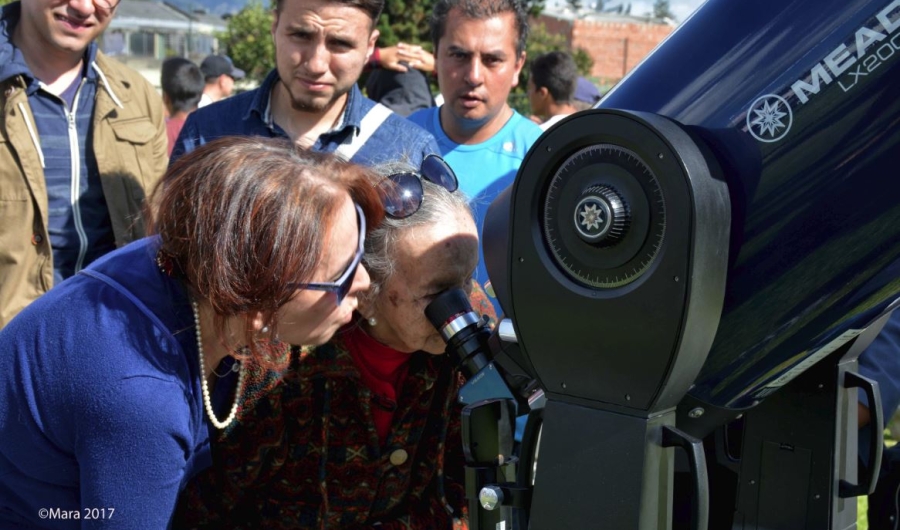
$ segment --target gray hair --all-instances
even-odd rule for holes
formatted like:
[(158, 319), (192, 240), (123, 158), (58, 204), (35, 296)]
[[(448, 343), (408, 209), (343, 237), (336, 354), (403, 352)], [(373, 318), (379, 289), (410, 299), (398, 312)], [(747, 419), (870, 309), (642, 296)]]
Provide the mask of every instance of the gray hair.
[[(383, 285), (387, 283), (395, 272), (395, 246), (409, 231), (419, 227), (440, 223), (451, 217), (464, 213), (471, 218), (473, 214), (465, 195), (461, 191), (449, 192), (444, 187), (421, 178), (424, 193), (421, 207), (414, 214), (402, 219), (395, 219), (386, 215), (381, 223), (367, 234), (365, 244), (365, 252), (363, 260), (371, 279), (371, 286), (365, 298), (371, 301), (377, 299)], [(383, 164), (373, 168), (381, 180), (388, 175), (403, 172), (417, 172), (418, 168), (405, 163)]]

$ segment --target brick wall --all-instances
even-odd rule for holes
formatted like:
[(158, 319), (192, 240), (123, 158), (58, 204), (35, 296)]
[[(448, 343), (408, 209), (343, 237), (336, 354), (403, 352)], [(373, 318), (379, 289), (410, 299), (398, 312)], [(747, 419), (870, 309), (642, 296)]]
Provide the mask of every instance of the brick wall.
[(566, 20), (542, 14), (536, 21), (544, 25), (549, 33), (565, 35), (572, 49), (583, 48), (593, 58), (594, 62), (590, 75), (601, 83), (612, 83), (620, 79), (633, 68), (668, 35), (674, 30), (674, 26), (640, 21), (625, 21), (620, 18), (613, 20)]

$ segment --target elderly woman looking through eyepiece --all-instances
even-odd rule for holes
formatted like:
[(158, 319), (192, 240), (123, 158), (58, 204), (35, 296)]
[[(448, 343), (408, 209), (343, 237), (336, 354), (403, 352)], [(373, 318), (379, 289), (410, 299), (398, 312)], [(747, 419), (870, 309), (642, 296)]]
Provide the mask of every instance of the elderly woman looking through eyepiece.
[[(356, 528), (451, 529), (464, 517), (464, 465), (460, 432), (459, 377), (442, 339), (423, 311), (438, 293), (453, 286), (470, 290), (472, 275), (478, 260), (478, 236), (466, 199), (455, 191), (456, 177), (439, 157), (428, 157), (418, 172), (404, 168), (381, 181), (387, 217), (367, 236), (364, 262), (371, 275), (371, 287), (361, 296), (357, 320), (337, 333), (327, 345), (293, 351), (289, 365), (280, 371), (250, 371), (256, 393), (244, 395), (239, 422), (212, 442), (224, 465), (211, 468), (189, 484), (179, 503), (175, 527), (246, 528)], [(490, 304), (482, 291), (473, 300), (480, 309), (490, 311)]]
[(377, 224), (383, 214), (382, 202), (366, 170), (322, 155), (300, 151), (285, 140), (231, 137), (212, 142), (176, 161), (155, 192), (156, 236), (143, 239), (101, 258), (33, 303), (0, 332), (0, 500), (0, 527), (80, 528), (89, 516), (105, 526), (128, 529), (167, 528), (179, 491), (192, 476), (212, 463), (209, 442), (210, 425), (221, 428), (231, 424), (244, 388), (245, 364), (264, 365), (284, 354), (285, 344), (322, 344), (351, 319), (358, 302), (357, 295), (369, 285), (368, 275), (360, 263), (366, 224)]

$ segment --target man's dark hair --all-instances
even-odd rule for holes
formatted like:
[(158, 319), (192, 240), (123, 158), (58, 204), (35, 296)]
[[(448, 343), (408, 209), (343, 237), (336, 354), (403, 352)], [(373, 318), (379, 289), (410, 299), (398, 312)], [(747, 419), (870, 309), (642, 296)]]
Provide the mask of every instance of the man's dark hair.
[(465, 17), (476, 20), (484, 20), (508, 12), (514, 13), (515, 22), (518, 39), (516, 45), (516, 52), (518, 56), (525, 51), (528, 34), (528, 15), (523, 1), (519, 0), (437, 0), (433, 8), (430, 26), (434, 50), (438, 51), (438, 44), (446, 29), (447, 19), (451, 10), (456, 9), (460, 10)]
[[(361, 9), (371, 17), (373, 21), (373, 27), (377, 22), (383, 10), (385, 4), (384, 0), (329, 0), (329, 2), (343, 4)], [(281, 11), (284, 0), (277, 0), (276, 5), (276, 11)]]
[(579, 75), (575, 61), (569, 53), (561, 51), (552, 51), (539, 56), (532, 61), (530, 68), (530, 78), (536, 89), (543, 87), (547, 89), (554, 101), (558, 104), (569, 103), (573, 100)]
[(163, 62), (161, 70), (161, 86), (163, 94), (167, 96), (173, 112), (190, 112), (196, 109), (201, 98), (205, 85), (204, 77), (199, 67), (190, 60), (180, 57), (170, 57)]

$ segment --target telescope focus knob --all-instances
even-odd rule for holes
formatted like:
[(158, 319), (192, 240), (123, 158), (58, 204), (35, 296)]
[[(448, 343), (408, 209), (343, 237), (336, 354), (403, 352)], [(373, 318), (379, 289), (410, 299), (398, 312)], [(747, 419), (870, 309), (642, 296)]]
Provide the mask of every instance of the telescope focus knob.
[(626, 203), (619, 193), (613, 187), (603, 184), (591, 186), (585, 190), (575, 208), (573, 220), (577, 235), (585, 242), (600, 247), (605, 247), (617, 244), (625, 235), (630, 225), (630, 212)]

